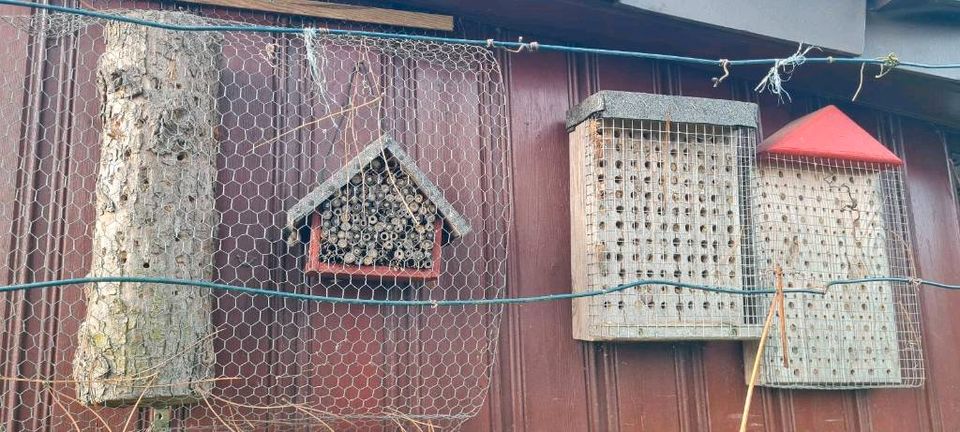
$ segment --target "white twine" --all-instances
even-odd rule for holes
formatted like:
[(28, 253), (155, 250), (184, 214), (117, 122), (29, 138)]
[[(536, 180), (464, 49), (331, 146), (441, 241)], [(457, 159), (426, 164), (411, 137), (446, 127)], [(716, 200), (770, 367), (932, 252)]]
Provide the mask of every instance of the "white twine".
[(793, 55), (783, 59), (777, 59), (764, 78), (758, 84), (754, 90), (759, 93), (766, 91), (777, 96), (780, 102), (784, 102), (785, 97), (787, 101), (791, 101), (790, 95), (783, 87), (783, 83), (789, 81), (795, 69), (806, 61), (806, 56), (808, 52), (814, 49), (820, 50), (820, 48), (812, 45), (804, 49), (802, 41)]
[[(326, 66), (326, 55), (317, 56), (317, 50), (322, 50), (322, 45), (315, 44), (315, 39), (318, 33), (318, 29), (314, 28), (303, 28), (304, 46), (307, 60), (313, 80), (317, 89), (317, 95), (322, 106), (325, 112), (329, 112), (329, 103), (326, 90), (326, 79), (323, 71)], [(319, 31), (325, 31), (323, 28)]]

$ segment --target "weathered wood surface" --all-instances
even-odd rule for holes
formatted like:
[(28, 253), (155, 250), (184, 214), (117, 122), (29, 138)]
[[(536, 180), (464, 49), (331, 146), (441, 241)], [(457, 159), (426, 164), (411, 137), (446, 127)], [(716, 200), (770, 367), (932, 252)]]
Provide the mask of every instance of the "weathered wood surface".
[[(741, 171), (750, 168), (738, 166), (738, 152), (739, 136), (754, 132), (727, 127), (653, 121), (644, 123), (617, 119), (607, 119), (582, 122), (571, 132), (571, 258), (573, 290), (579, 292), (610, 288), (642, 279), (662, 279), (723, 286), (741, 286), (743, 279), (741, 267), (741, 231), (738, 184)], [(633, 289), (574, 301), (574, 334), (578, 339), (594, 341), (735, 339), (756, 338), (755, 328), (745, 325), (742, 297), (662, 286), (644, 286)]]
[[(90, 276), (146, 276), (206, 280), (213, 275), (213, 231), (217, 218), (214, 206), (215, 159), (218, 145), (212, 130), (218, 122), (216, 103), (221, 37), (214, 33), (171, 32), (119, 23), (108, 23), (104, 31), (106, 47), (97, 72), (102, 99), (101, 116), (103, 126), (96, 196), (96, 216)], [(209, 293), (202, 289), (142, 283), (102, 283), (86, 287), (87, 315), (79, 330), (78, 348), (73, 364), (79, 400), (87, 404), (128, 405), (140, 400), (142, 406), (195, 401), (211, 385), (214, 357)], [(138, 17), (178, 22), (194, 19), (176, 12), (137, 12)]]
[(453, 16), (357, 5), (322, 2), (311, 0), (180, 0), (183, 2), (280, 13), (359, 22), (448, 31), (454, 30)]

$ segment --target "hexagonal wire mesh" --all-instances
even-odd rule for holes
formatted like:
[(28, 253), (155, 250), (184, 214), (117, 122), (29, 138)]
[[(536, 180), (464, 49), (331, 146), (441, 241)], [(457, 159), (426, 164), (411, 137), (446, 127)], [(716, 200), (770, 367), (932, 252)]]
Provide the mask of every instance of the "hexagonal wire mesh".
[[(4, 70), (0, 79), (0, 172), (0, 227), (11, 235), (0, 251), (6, 257), (1, 283), (112, 275), (172, 277), (355, 299), (461, 299), (499, 296), (505, 286), (507, 230), (511, 214), (508, 186), (504, 93), (498, 62), (486, 48), (426, 42), (330, 35), (326, 33), (178, 32), (53, 13), (2, 19)], [(300, 430), (456, 427), (479, 411), (488, 387), (502, 306), (424, 307), (337, 304), (143, 283), (103, 283), (87, 286), (0, 294), (0, 316), (14, 316), (0, 336), (3, 405), (16, 406), (2, 424), (10, 430), (101, 430), (158, 425), (194, 430)], [(339, 244), (324, 243), (326, 256), (310, 257), (309, 243), (318, 239), (308, 217), (287, 227), (288, 211), (319, 184), (347, 167), (358, 153), (384, 135), (392, 138), (413, 163), (398, 166), (386, 152), (335, 193), (342, 209)], [(180, 12), (131, 12), (147, 19), (193, 24), (225, 24)], [(331, 277), (304, 272), (309, 260), (334, 257), (342, 271)], [(434, 269), (439, 277), (406, 277), (404, 269)], [(438, 244), (441, 261), (432, 261), (424, 242)], [(382, 272), (356, 272), (360, 263), (380, 265)], [(387, 231), (391, 248), (371, 244)], [(442, 220), (440, 236), (422, 229)], [(328, 212), (332, 201), (322, 202), (315, 213)], [(454, 231), (456, 215), (469, 229)], [(425, 177), (421, 184), (404, 178)]]

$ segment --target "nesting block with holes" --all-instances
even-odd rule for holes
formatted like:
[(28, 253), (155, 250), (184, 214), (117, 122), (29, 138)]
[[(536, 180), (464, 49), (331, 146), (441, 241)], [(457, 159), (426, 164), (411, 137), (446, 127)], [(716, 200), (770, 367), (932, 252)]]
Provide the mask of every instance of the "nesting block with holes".
[[(800, 288), (822, 290), (833, 280), (909, 273), (903, 216), (892, 197), (900, 191), (898, 172), (901, 160), (835, 107), (829, 106), (792, 122), (760, 145), (755, 191), (755, 247), (760, 285), (774, 287), (773, 269), (778, 265), (784, 269), (784, 289)], [(786, 348), (789, 364), (784, 366), (780, 332), (775, 328), (770, 334), (758, 384), (782, 387), (859, 387), (897, 385), (902, 383), (895, 288), (889, 281), (830, 287), (825, 295), (787, 295), (785, 305)], [(757, 344), (745, 344), (746, 364), (752, 364)]]
[(304, 226), (308, 227), (308, 244), (305, 271), (309, 274), (318, 274), (323, 277), (422, 281), (439, 278), (441, 264), (441, 246), (470, 232), (470, 225), (443, 196), (441, 192), (417, 166), (412, 158), (390, 136), (383, 136), (366, 146), (362, 151), (288, 210), (288, 229), (295, 235)]
[[(722, 100), (609, 91), (592, 95), (568, 113), (567, 125), (570, 132), (571, 232), (573, 292), (602, 290), (644, 279), (661, 280), (730, 287), (748, 286), (748, 247), (743, 243), (749, 220), (740, 205), (747, 198), (755, 145), (757, 109), (755, 104)], [(757, 336), (746, 320), (743, 297), (654, 284), (573, 300), (574, 337), (581, 340), (606, 341), (718, 339), (739, 339)]]

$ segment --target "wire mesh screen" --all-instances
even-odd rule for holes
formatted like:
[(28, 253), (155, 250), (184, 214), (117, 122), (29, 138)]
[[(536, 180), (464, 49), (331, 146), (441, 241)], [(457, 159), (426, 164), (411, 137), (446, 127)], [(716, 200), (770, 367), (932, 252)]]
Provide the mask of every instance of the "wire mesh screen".
[[(486, 48), (427, 42), (331, 35), (321, 30), (290, 34), (246, 32), (181, 32), (51, 13), (4, 18), (0, 26), (4, 39), (0, 103), (0, 231), (12, 233), (2, 245), (4, 284), (93, 276), (130, 276), (179, 278), (357, 300), (444, 300), (497, 297), (504, 289), (509, 200), (503, 85), (497, 61)], [(146, 282), (111, 282), (0, 294), (0, 316), (9, 317), (0, 336), (2, 403), (16, 406), (0, 425), (7, 430), (162, 430), (307, 430), (454, 429), (479, 411), (488, 387), (501, 314), (501, 306), (421, 307), (333, 303)], [(177, 12), (123, 11), (130, 16), (188, 25), (230, 24)], [(347, 180), (326, 196), (320, 187), (339, 175)], [(318, 261), (332, 266), (330, 271), (317, 271)]]
[[(795, 294), (786, 297), (784, 318), (778, 318), (775, 326), (785, 325), (786, 342), (782, 342), (779, 331), (771, 331), (758, 384), (779, 387), (846, 388), (920, 385), (924, 377), (920, 336), (917, 287), (909, 282), (867, 282), (848, 285), (828, 286), (829, 281), (880, 276), (910, 278), (914, 275), (901, 169), (882, 164), (793, 156), (767, 155), (759, 163), (755, 184), (756, 255), (761, 286), (774, 286), (774, 266), (782, 266), (784, 288), (823, 290), (825, 295)], [(746, 344), (747, 362), (752, 364), (756, 344)], [(787, 350), (787, 365), (783, 359), (783, 349)]]
[[(644, 120), (625, 118), (605, 118), (606, 113), (590, 117), (571, 132), (571, 168), (572, 192), (575, 291), (590, 291), (609, 288), (639, 280), (660, 280), (730, 287), (752, 286), (751, 252), (746, 241), (751, 221), (746, 203), (756, 144), (754, 127), (670, 121), (671, 110), (658, 114), (667, 120)], [(743, 296), (651, 284), (611, 294), (576, 300), (574, 324), (577, 337), (589, 340), (697, 339), (736, 339), (748, 337), (753, 333), (751, 312), (746, 310)], [(628, 100), (647, 97), (630, 93)], [(699, 102), (687, 101), (693, 107)]]

